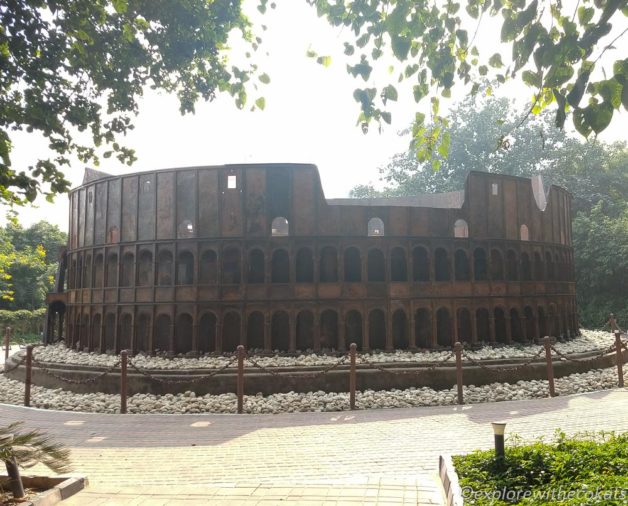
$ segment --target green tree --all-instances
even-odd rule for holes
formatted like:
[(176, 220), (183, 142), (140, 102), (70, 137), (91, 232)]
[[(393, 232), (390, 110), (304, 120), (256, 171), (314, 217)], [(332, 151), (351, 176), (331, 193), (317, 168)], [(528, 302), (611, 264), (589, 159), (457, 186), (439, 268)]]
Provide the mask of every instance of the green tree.
[[(354, 90), (354, 97), (361, 107), (359, 121), (366, 130), (372, 121), (391, 123), (391, 115), (386, 104), (398, 99), (397, 83), (408, 81), (416, 102), (430, 98), (431, 122), (426, 122), (426, 115), (417, 111), (413, 129), (413, 140), (419, 160), (433, 159), (437, 169), (441, 162), (435, 155), (447, 153), (451, 139), (443, 132), (449, 122), (440, 113), (440, 97), (448, 98), (457, 84), (473, 95), (479, 92), (481, 79), (486, 78), (502, 83), (516, 78), (534, 90), (534, 98), (529, 110), (535, 114), (554, 103), (555, 124), (562, 128), (569, 115), (577, 131), (586, 137), (603, 131), (611, 122), (614, 112), (622, 106), (628, 110), (628, 61), (625, 44), (618, 42), (628, 31), (622, 27), (628, 13), (627, 0), (580, 0), (576, 2), (556, 2), (540, 0), (478, 0), (431, 2), (408, 0), (357, 0), (342, 2), (335, 0), (307, 0), (331, 25), (345, 27), (344, 53), (349, 57), (348, 72), (365, 83), (365, 87)], [(496, 31), (494, 48), (505, 42), (511, 49), (510, 62), (501, 53), (481, 54), (475, 38), (483, 28), (482, 22), (490, 17), (500, 20), (502, 30)], [(374, 72), (377, 66), (390, 71), (390, 82), (381, 82), (381, 72)], [(616, 50), (610, 64), (601, 58), (609, 50)], [(320, 63), (329, 65), (329, 57), (317, 57)]]
[[(101, 156), (107, 158), (114, 155), (122, 162), (131, 164), (135, 158), (133, 150), (119, 144), (119, 139), (133, 128), (133, 119), (138, 111), (138, 100), (146, 86), (176, 94), (179, 99), (181, 113), (193, 112), (198, 99), (212, 100), (220, 91), (232, 95), (238, 107), (244, 107), (247, 101), (247, 91), (269, 81), (265, 74), (258, 75), (254, 63), (239, 67), (229, 64), (229, 37), (243, 39), (252, 53), (260, 41), (253, 36), (249, 22), (243, 14), (238, 0), (0, 0), (0, 191), (0, 202), (13, 203), (32, 202), (40, 192), (50, 198), (67, 190), (69, 184), (60, 169), (69, 166), (73, 154), (82, 162), (98, 165)], [(50, 157), (39, 161), (27, 170), (17, 169), (10, 163), (11, 133), (14, 129), (40, 133), (49, 143)], [(257, 106), (263, 108), (263, 100), (257, 100)]]

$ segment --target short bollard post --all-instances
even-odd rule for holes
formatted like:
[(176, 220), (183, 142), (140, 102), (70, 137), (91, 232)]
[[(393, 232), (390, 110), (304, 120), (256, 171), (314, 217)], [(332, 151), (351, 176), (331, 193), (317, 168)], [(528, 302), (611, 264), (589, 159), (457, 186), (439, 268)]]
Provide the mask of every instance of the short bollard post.
[(244, 364), (245, 350), (243, 345), (239, 345), (237, 348), (238, 370), (237, 375), (237, 414), (243, 414), (244, 382)]
[(351, 343), (349, 355), (350, 355), (350, 376), (349, 380), (350, 400), (350, 409), (355, 411), (356, 389), (356, 353), (357, 347), (356, 343)]
[(463, 348), (461, 342), (456, 342), (454, 345), (454, 349), (456, 360), (456, 370), (457, 392), (457, 401), (460, 405), (464, 404), (463, 391), (463, 385), (462, 362), (462, 350)]
[(546, 361), (547, 365), (547, 373), (549, 388), (549, 392), (551, 397), (556, 396), (554, 382), (554, 376), (552, 359), (551, 340), (550, 336), (544, 336), (543, 340), (545, 348)]
[(7, 360), (9, 356), (10, 344), (10, 336), (11, 328), (6, 326), (4, 336), (5, 357), (5, 361)]
[(506, 422), (492, 422), (492, 426), (494, 434), (495, 457), (499, 465), (502, 466), (505, 458), (505, 432)]
[(120, 410), (121, 414), (127, 414), (127, 372), (128, 350), (122, 350), (120, 354), (121, 358), (121, 362), (120, 383), (120, 403), (121, 401)]
[(31, 388), (32, 378), (32, 360), (33, 346), (29, 344), (26, 348), (26, 359), (25, 382), (24, 407), (30, 407)]
[(615, 332), (616, 359), (617, 368), (618, 374), (618, 387), (624, 387), (623, 368), (622, 345), (621, 336), (621, 332)]

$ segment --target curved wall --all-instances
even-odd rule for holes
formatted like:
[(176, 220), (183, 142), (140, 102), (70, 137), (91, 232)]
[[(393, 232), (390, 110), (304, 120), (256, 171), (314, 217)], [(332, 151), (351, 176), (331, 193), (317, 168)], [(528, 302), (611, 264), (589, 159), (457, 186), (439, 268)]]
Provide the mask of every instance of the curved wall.
[(524, 342), (545, 334), (568, 335), (577, 333), (569, 193), (555, 186), (545, 195), (540, 185), (528, 179), (484, 173), (470, 173), (463, 191), (428, 197), (364, 200), (325, 200), (315, 165), (271, 164), (172, 169), (113, 177), (90, 171), (84, 184), (71, 192), (70, 234), (67, 254), (66, 331), (68, 345), (83, 349), (186, 352), (229, 351), (241, 343), (249, 348), (286, 350), (331, 348), (343, 349), (354, 340), (363, 350), (447, 346), (456, 341)]

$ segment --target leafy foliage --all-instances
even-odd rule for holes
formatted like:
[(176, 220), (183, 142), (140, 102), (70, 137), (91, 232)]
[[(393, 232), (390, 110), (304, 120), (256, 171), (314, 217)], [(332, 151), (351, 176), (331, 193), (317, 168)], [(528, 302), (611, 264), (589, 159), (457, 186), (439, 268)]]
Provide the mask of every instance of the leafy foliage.
[[(181, 114), (193, 112), (198, 99), (212, 100), (220, 91), (232, 95), (238, 107), (244, 107), (247, 102), (247, 88), (258, 88), (250, 79), (257, 71), (255, 64), (242, 69), (228, 63), (228, 37), (240, 37), (255, 51), (259, 41), (252, 35), (249, 22), (243, 15), (238, 0), (8, 0), (0, 0), (0, 189), (0, 201), (16, 204), (31, 202), (43, 191), (49, 199), (69, 188), (61, 169), (70, 165), (70, 156), (75, 154), (82, 163), (99, 164), (100, 156), (107, 158), (114, 155), (123, 163), (131, 164), (135, 159), (134, 151), (120, 144), (118, 140), (133, 128), (132, 120), (138, 111), (138, 100), (146, 86), (175, 94), (179, 97)], [(49, 142), (50, 158), (40, 160), (26, 171), (17, 172), (10, 159), (12, 130), (38, 132)], [(269, 81), (264, 74), (258, 77), (261, 84)], [(264, 103), (258, 99), (257, 106), (263, 109)]]
[[(425, 114), (417, 112), (413, 129), (413, 142), (420, 162), (434, 158), (433, 165), (438, 168), (441, 162), (435, 155), (446, 153), (448, 140), (444, 133), (449, 121), (440, 114), (440, 97), (448, 98), (457, 83), (474, 96), (478, 92), (480, 79), (487, 78), (502, 83), (509, 79), (518, 79), (535, 90), (530, 111), (536, 114), (551, 104), (555, 104), (554, 123), (562, 129), (569, 115), (577, 131), (585, 137), (602, 132), (611, 122), (614, 112), (621, 107), (628, 109), (628, 59), (624, 51), (600, 73), (602, 55), (628, 32), (628, 27), (616, 36), (612, 29), (628, 15), (626, 0), (584, 0), (577, 2), (546, 2), (542, 0), (468, 0), (464, 2), (449, 0), (440, 3), (406, 0), (354, 0), (343, 2), (332, 0), (307, 0), (331, 25), (345, 27), (352, 33), (344, 43), (345, 53), (353, 60), (346, 68), (350, 74), (365, 81), (366, 88), (356, 89), (354, 96), (361, 106), (359, 121), (365, 130), (373, 120), (391, 122), (386, 106), (393, 82), (378, 87), (371, 78), (377, 66), (396, 61), (392, 74), (397, 83), (410, 82), (415, 102), (430, 98), (431, 121), (426, 123)], [(501, 19), (501, 29), (494, 46), (505, 43), (511, 47), (511, 61), (506, 63), (500, 53), (481, 54), (475, 40), (486, 16)]]
[(17, 343), (32, 342), (36, 342), (41, 341), (40, 333), (42, 329), (46, 313), (46, 308), (40, 308), (31, 311), (23, 309), (13, 311), (0, 309), (0, 328), (3, 329), (10, 325), (13, 331), (13, 342)]
[[(476, 498), (465, 498), (465, 503), (481, 505), (505, 505), (514, 502), (494, 498), (494, 491), (519, 491), (521, 498), (526, 490), (538, 495), (522, 499), (516, 504), (559, 504), (563, 505), (592, 504), (618, 505), (625, 504), (628, 485), (628, 433), (620, 434), (606, 433), (577, 435), (574, 439), (559, 431), (554, 443), (550, 444), (540, 441), (530, 444), (508, 444), (503, 464), (495, 459), (494, 451), (477, 451), (467, 455), (453, 457), (461, 487), (470, 487), (476, 492), (486, 492), (486, 497), (479, 493)], [(616, 491), (616, 499), (602, 496), (601, 500), (596, 501), (587, 496), (587, 491), (594, 494), (596, 490), (602, 493)], [(574, 494), (572, 500), (566, 498), (570, 491), (579, 492), (585, 495), (578, 496)], [(564, 496), (560, 499), (556, 496), (559, 492)]]

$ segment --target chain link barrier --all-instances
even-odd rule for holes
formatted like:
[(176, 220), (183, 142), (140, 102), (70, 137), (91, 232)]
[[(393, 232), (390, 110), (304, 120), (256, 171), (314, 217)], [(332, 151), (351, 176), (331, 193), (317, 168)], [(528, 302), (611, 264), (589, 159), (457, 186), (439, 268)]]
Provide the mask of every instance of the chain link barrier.
[(267, 374), (277, 377), (290, 378), (301, 378), (314, 379), (320, 376), (326, 375), (328, 373), (346, 362), (349, 355), (345, 353), (338, 361), (327, 367), (317, 372), (297, 374), (286, 373), (282, 373), (261, 365), (250, 356), (245, 357), (245, 361), (252, 365), (256, 368)]
[(472, 357), (463, 350), (462, 357), (469, 361), (472, 364), (478, 367), (483, 370), (494, 374), (499, 373), (510, 372), (514, 372), (522, 369), (529, 366), (533, 362), (541, 356), (546, 349), (542, 346), (535, 355), (529, 355), (530, 358), (524, 363), (513, 366), (502, 367), (498, 366), (488, 366)]
[(215, 376), (227, 369), (235, 362), (237, 361), (237, 356), (233, 356), (226, 364), (208, 374), (201, 375), (191, 379), (168, 379), (157, 377), (136, 365), (132, 360), (129, 360), (128, 364), (137, 372), (145, 377), (162, 384), (181, 384), (185, 383), (194, 384), (201, 382), (201, 381)]
[(550, 346), (551, 350), (559, 357), (569, 362), (576, 363), (589, 363), (597, 360), (607, 354), (614, 352), (616, 349), (614, 343), (613, 345), (594, 356), (580, 359), (571, 358), (571, 357), (561, 352), (553, 345)]
[(395, 376), (404, 376), (415, 375), (417, 376), (432, 371), (451, 360), (456, 355), (452, 352), (444, 358), (425, 367), (418, 369), (398, 371), (393, 370), (384, 367), (368, 360), (365, 356), (360, 356), (359, 359), (358, 365), (366, 365), (373, 369)]
[(17, 363), (9, 367), (10, 368), (3, 369), (0, 371), (0, 375), (3, 374), (9, 373), (15, 370), (26, 361), (26, 357), (24, 354)]
[(88, 378), (82, 380), (65, 377), (56, 373), (49, 369), (41, 362), (37, 360), (33, 357), (33, 365), (38, 367), (38, 370), (56, 379), (66, 383), (79, 385), (80, 384), (88, 384), (93, 383), (104, 377), (112, 372), (120, 366), (120, 359), (114, 364), (104, 371), (95, 376), (91, 376)]

